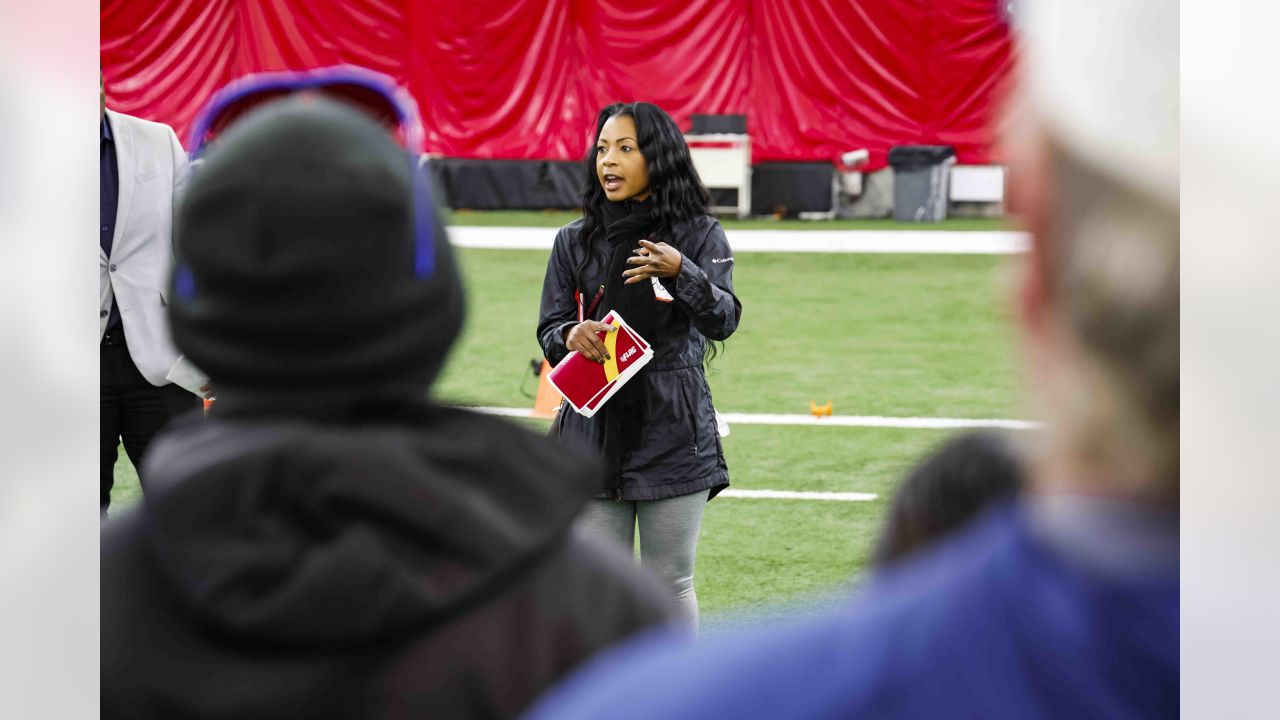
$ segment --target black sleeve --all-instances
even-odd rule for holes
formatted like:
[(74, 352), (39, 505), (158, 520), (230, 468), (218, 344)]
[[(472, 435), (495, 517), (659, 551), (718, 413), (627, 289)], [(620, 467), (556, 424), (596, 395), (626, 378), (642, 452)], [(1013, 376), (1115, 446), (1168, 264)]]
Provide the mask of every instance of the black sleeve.
[(722, 227), (718, 221), (712, 220), (708, 229), (694, 242), (689, 244), (689, 253), (683, 255), (680, 269), (675, 279), (664, 279), (663, 283), (691, 317), (694, 325), (703, 336), (712, 340), (726, 340), (736, 329), (740, 320), (742, 307), (733, 290), (733, 255)]
[(566, 226), (558, 232), (549, 258), (542, 291), (537, 329), (537, 338), (545, 357), (553, 366), (559, 363), (568, 353), (563, 337), (564, 327), (577, 323), (577, 304), (573, 274), (574, 263), (571, 245), (578, 234)]

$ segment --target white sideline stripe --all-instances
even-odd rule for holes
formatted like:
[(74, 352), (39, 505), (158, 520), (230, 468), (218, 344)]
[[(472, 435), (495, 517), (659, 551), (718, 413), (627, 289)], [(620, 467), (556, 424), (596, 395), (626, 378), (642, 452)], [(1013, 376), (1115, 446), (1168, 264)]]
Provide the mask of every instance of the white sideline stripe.
[(815, 492), (767, 490), (748, 490), (728, 488), (718, 494), (717, 498), (727, 497), (731, 498), (829, 501), (864, 502), (877, 500), (878, 495), (874, 493), (846, 492)]
[(719, 417), (729, 423), (748, 424), (864, 427), (948, 429), (957, 428), (987, 428), (1034, 429), (1038, 425), (1031, 421), (1003, 419), (937, 418), (915, 417), (853, 416), (830, 416), (816, 417), (812, 415), (790, 414), (760, 414), (720, 413)]
[[(938, 231), (892, 230), (797, 231), (791, 230), (727, 230), (726, 233), (734, 252), (872, 253), (1009, 254), (1025, 252), (1028, 246), (1028, 239), (1025, 233), (1011, 231)], [(498, 249), (523, 249), (550, 250), (558, 229), (546, 227), (475, 226), (454, 225), (448, 228), (452, 244), (460, 247)]]
[[(766, 414), (720, 413), (719, 418), (731, 424), (795, 425), (816, 426), (913, 428), (922, 429), (996, 428), (1015, 429), (1036, 429), (1038, 423), (1022, 420), (998, 419), (930, 418), (912, 417), (850, 416), (835, 416), (815, 417), (811, 415), (791, 414)], [(475, 411), (489, 414), (513, 417), (532, 417), (532, 410), (527, 408), (491, 407), (470, 407)]]

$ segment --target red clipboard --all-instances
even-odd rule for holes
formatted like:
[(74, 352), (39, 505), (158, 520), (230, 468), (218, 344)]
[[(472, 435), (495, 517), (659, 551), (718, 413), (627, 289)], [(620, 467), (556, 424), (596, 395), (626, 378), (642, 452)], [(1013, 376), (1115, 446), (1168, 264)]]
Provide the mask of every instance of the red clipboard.
[(618, 327), (614, 333), (602, 332), (596, 334), (606, 343), (611, 359), (603, 364), (589, 360), (576, 351), (570, 353), (548, 374), (548, 380), (576, 412), (590, 418), (653, 357), (653, 351), (646, 340), (640, 336), (615, 312), (610, 312), (601, 322)]

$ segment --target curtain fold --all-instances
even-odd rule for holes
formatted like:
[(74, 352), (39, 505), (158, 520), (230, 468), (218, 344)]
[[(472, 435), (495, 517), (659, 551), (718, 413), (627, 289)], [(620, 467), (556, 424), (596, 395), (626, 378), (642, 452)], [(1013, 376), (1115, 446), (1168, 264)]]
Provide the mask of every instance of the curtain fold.
[(230, 80), (254, 71), (310, 68), (347, 62), (388, 74), (409, 88), (421, 107), (429, 151), (460, 158), (577, 160), (583, 155), (596, 111), (614, 100), (646, 100), (659, 104), (687, 129), (692, 114), (746, 114), (755, 161), (834, 161), (841, 152), (865, 146), (872, 153), (868, 169), (883, 167), (890, 147), (903, 144), (954, 145), (961, 163), (995, 162), (991, 121), (1015, 59), (1008, 30), (998, 19), (995, 0), (806, 0), (653, 0), (644, 3), (594, 0), (102, 0), (101, 49), (109, 105), (119, 111), (171, 124), (182, 138), (208, 96)]

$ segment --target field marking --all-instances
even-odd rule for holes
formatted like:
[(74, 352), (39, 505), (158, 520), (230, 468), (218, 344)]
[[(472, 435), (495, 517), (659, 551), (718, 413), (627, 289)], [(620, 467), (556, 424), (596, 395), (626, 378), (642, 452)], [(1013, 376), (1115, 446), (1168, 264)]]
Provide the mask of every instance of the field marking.
[(718, 494), (717, 498), (723, 497), (748, 499), (830, 501), (859, 502), (866, 502), (878, 499), (878, 495), (874, 493), (846, 492), (818, 492), (766, 490), (751, 490), (728, 488)]
[[(719, 413), (720, 419), (730, 424), (794, 425), (811, 426), (856, 427), (874, 427), (924, 429), (1000, 428), (1024, 430), (1038, 428), (1039, 424), (1032, 421), (1005, 419), (939, 418), (915, 417), (850, 416), (841, 415), (818, 417), (807, 414), (773, 414)], [(512, 417), (532, 417), (532, 410), (527, 408), (491, 407), (472, 407), (468, 409), (488, 414)]]
[(809, 414), (764, 414), (720, 413), (720, 418), (729, 423), (748, 424), (858, 427), (917, 428), (935, 429), (980, 428), (1031, 429), (1038, 427), (1037, 423), (1023, 420), (1001, 419), (909, 417), (861, 416), (838, 415), (817, 417)]
[[(727, 230), (726, 233), (734, 252), (844, 253), (969, 254), (1012, 254), (1025, 252), (1029, 242), (1026, 233), (1008, 231), (825, 230)], [(550, 250), (558, 229), (541, 227), (479, 226), (452, 225), (448, 229), (452, 245), (469, 248)]]

